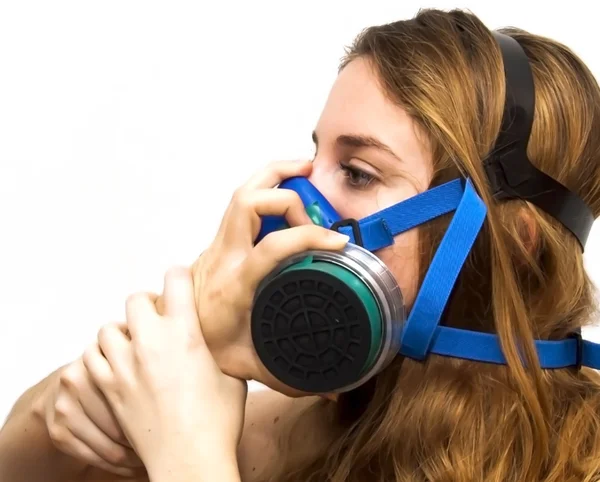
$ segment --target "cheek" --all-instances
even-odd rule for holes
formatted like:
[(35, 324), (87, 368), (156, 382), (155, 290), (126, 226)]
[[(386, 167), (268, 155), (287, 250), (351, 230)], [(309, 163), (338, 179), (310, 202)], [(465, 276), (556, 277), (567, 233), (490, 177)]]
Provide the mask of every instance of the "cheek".
[[(343, 185), (331, 166), (324, 163), (315, 163), (309, 179), (329, 201), (343, 218), (348, 217), (360, 219), (417, 194), (417, 190), (408, 183), (402, 183), (392, 188), (379, 189), (375, 192), (367, 194), (359, 192), (350, 192)], [(394, 275), (402, 291), (405, 305), (410, 309), (417, 294), (419, 270), (418, 230), (414, 229), (395, 237), (395, 244), (379, 251), (376, 254), (386, 265)]]
[(419, 265), (418, 231), (414, 229), (395, 237), (395, 244), (378, 252), (378, 256), (390, 270), (393, 274), (402, 292), (405, 306), (410, 309), (415, 299), (418, 287)]

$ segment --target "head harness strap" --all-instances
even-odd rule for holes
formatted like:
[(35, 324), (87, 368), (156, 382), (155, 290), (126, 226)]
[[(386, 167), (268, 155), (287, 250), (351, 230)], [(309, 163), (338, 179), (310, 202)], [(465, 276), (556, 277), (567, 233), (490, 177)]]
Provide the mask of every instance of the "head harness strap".
[(522, 199), (534, 204), (563, 224), (578, 240), (583, 250), (594, 220), (593, 212), (580, 197), (560, 183), (535, 167), (529, 159), (526, 152), (534, 116), (535, 96), (533, 77), (528, 58), (520, 44), (513, 37), (497, 32), (493, 32), (502, 52), (506, 82), (506, 96), (504, 113), (501, 130), (494, 149), (485, 162), (485, 167), (494, 197), (498, 200)]

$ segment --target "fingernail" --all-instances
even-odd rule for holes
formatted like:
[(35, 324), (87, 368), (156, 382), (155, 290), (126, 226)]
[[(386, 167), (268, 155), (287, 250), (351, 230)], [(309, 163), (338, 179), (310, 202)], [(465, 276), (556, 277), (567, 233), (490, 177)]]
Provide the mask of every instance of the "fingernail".
[(337, 241), (341, 242), (343, 241), (345, 245), (349, 242), (350, 238), (349, 236), (335, 231), (330, 231), (330, 236)]

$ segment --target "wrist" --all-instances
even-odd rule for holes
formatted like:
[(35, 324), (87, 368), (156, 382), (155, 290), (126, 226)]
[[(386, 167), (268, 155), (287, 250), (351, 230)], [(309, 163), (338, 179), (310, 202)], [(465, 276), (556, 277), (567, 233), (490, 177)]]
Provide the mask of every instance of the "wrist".
[(241, 482), (236, 455), (229, 452), (216, 453), (199, 450), (193, 453), (188, 449), (176, 453), (172, 453), (170, 457), (164, 457), (154, 465), (146, 465), (150, 482)]
[(227, 331), (211, 329), (211, 326), (203, 326), (203, 320), (200, 314), (200, 295), (199, 291), (204, 284), (203, 279), (203, 265), (204, 260), (203, 256), (205, 252), (204, 250), (191, 266), (196, 294), (196, 308), (200, 323), (204, 332), (206, 344), (219, 369), (225, 374), (238, 379), (247, 380), (253, 380), (259, 373), (257, 362), (258, 358), (248, 331), (248, 334), (242, 330), (242, 336), (237, 336), (239, 333), (233, 336), (226, 336)]
[(258, 366), (258, 359), (253, 346), (241, 346), (233, 344), (234, 345), (208, 346), (209, 350), (221, 372), (228, 376), (243, 380), (255, 380), (259, 373)]

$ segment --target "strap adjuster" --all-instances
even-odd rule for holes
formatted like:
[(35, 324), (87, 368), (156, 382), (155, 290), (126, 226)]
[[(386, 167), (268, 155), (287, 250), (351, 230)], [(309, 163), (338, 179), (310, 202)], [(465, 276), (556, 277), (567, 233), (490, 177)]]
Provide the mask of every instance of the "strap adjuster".
[(577, 331), (571, 334), (571, 337), (575, 339), (577, 343), (576, 346), (576, 360), (575, 367), (577, 371), (580, 371), (583, 365), (583, 349), (584, 345), (582, 336), (581, 329), (578, 329)]
[(351, 227), (354, 240), (354, 244), (355, 244), (361, 247), (364, 247), (363, 239), (360, 231), (360, 227), (358, 221), (352, 218), (348, 218), (346, 219), (334, 222), (330, 228), (330, 229), (334, 231), (339, 232), (339, 228), (349, 226)]

